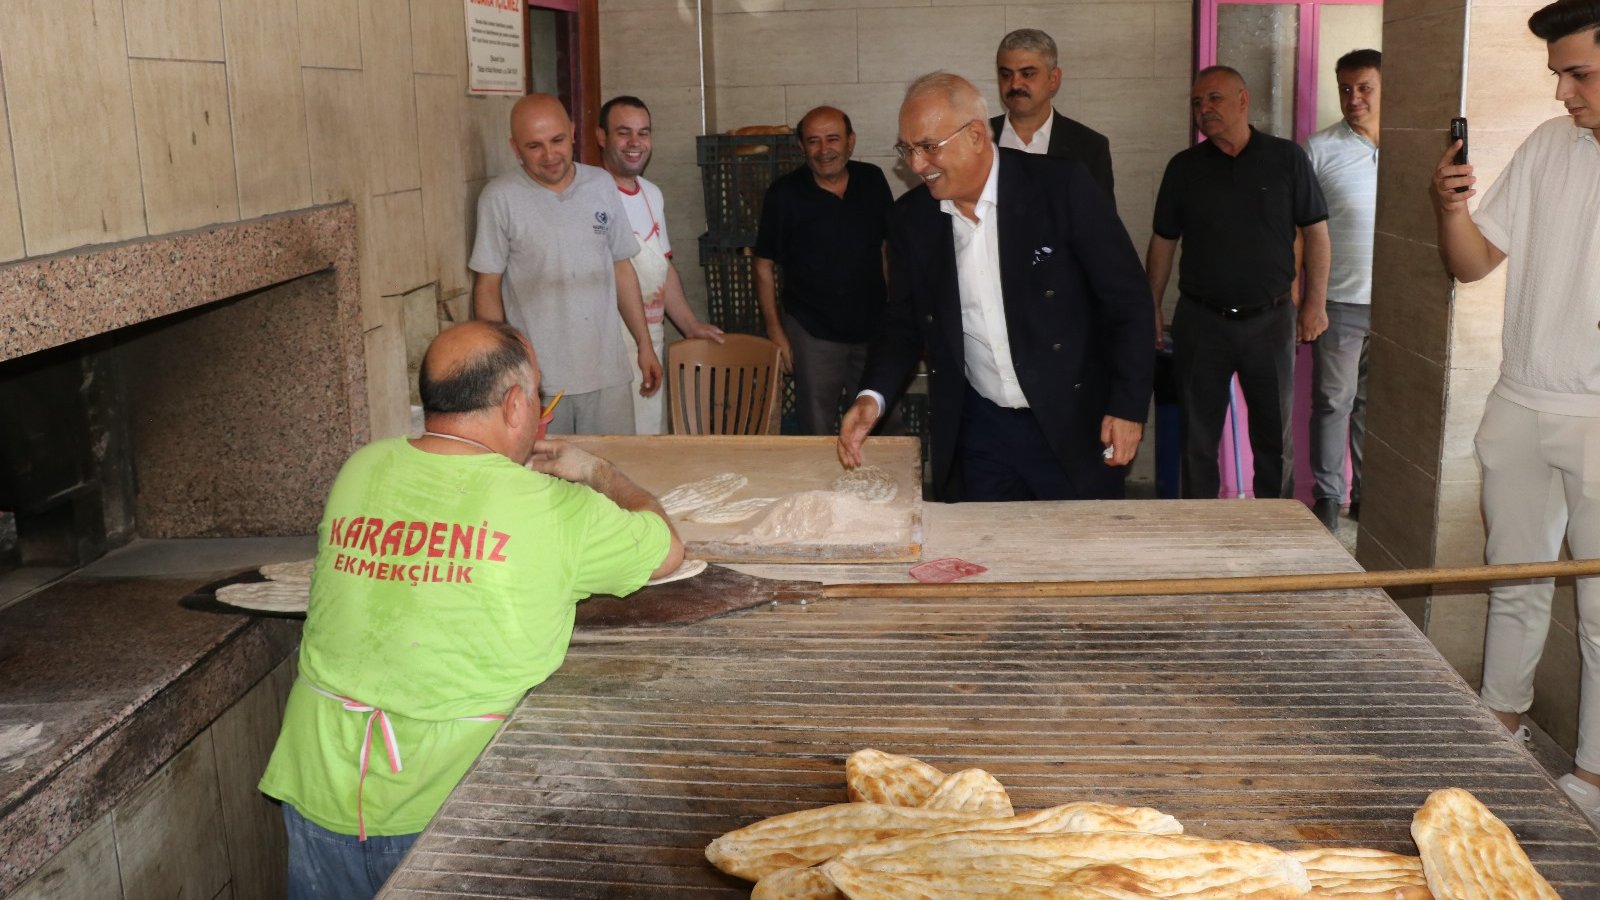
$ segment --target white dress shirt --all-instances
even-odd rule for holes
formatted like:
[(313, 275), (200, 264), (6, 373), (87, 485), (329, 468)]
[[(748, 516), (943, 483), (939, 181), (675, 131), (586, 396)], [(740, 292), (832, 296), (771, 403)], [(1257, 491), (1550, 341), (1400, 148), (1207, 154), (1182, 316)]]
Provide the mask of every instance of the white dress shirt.
[(1030, 141), (1024, 143), (1014, 128), (1008, 114), (1004, 119), (998, 143), (1000, 147), (1019, 150), (1034, 154), (1043, 155), (1048, 152), (1053, 127), (1054, 111), (1052, 106), (1049, 114), (1040, 128), (1036, 130)]

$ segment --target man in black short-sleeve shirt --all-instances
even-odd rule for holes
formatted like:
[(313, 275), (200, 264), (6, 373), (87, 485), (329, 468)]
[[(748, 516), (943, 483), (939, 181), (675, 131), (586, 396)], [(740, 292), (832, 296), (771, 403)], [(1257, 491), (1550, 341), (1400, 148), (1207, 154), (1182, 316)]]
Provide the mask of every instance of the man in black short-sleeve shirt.
[[(1233, 377), (1237, 373), (1245, 400), (1254, 465), (1253, 491), (1257, 498), (1293, 496), (1291, 427), (1295, 341), (1313, 342), (1327, 327), (1325, 303), (1329, 261), (1326, 203), (1306, 155), (1297, 144), (1256, 130), (1248, 124), (1249, 96), (1243, 78), (1232, 68), (1216, 66), (1200, 71), (1190, 96), (1194, 121), (1207, 140), (1175, 155), (1168, 164), (1158, 194), (1146, 268), (1156, 308), (1156, 347), (1163, 346), (1161, 307), (1177, 243), (1185, 245), (1179, 273), (1179, 301), (1172, 320), (1173, 356), (1183, 433), (1181, 491), (1184, 498), (1217, 498), (1220, 488), (1218, 450)], [(1294, 297), (1297, 235), (1303, 240), (1306, 277), (1298, 298)]]
[[(894, 198), (879, 167), (850, 160), (856, 139), (847, 114), (828, 106), (809, 111), (797, 127), (807, 164), (775, 181), (767, 190), (754, 256), (757, 293), (768, 337), (778, 344), (785, 369), (794, 372), (799, 429), (807, 435), (836, 434), (840, 397), (855, 397), (865, 361), (867, 346), (879, 334), (886, 297), (883, 250), (888, 213)], [(774, 264), (783, 266), (782, 313), (775, 292)]]

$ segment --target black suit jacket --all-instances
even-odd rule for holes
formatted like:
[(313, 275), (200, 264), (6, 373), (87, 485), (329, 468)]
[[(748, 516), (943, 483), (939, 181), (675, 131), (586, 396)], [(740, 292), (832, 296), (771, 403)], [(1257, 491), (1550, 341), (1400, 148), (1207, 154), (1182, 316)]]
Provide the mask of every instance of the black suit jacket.
[[(1096, 183), (1102, 187), (1108, 197), (1114, 197), (1114, 177), (1108, 139), (1092, 129), (1055, 111), (1053, 115), (1050, 142), (1045, 155), (1056, 158), (1076, 160), (1085, 166)], [(998, 143), (1005, 121), (1005, 114), (990, 118), (993, 139)]]
[[(1080, 498), (1120, 497), (1126, 468), (1104, 466), (1099, 428), (1105, 415), (1141, 422), (1145, 420), (1153, 383), (1153, 306), (1140, 260), (1112, 204), (1079, 163), (996, 148), (1000, 157), (997, 192), (1000, 280), (1013, 365), (1029, 405)], [(900, 197), (891, 213), (888, 237), (890, 260), (889, 302), (884, 332), (871, 348), (861, 384), (893, 400), (925, 351), (929, 359), (934, 487), (942, 499), (954, 498), (953, 466), (966, 389), (962, 320), (951, 219), (923, 185)]]

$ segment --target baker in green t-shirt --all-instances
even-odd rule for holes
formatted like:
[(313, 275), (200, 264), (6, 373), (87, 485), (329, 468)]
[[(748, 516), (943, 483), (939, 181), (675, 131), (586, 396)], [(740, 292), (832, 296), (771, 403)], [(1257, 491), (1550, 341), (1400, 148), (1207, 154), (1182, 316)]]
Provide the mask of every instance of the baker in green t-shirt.
[(290, 898), (347, 898), (373, 895), (526, 691), (545, 680), (564, 660), (578, 601), (596, 592), (623, 596), (680, 565), (684, 548), (657, 501), (606, 461), (560, 442), (540, 440), (539, 374), (532, 347), (517, 330), (501, 323), (469, 322), (445, 331), (428, 347), (419, 380), (427, 427), (421, 438), (377, 440), (348, 459), (333, 485), (318, 533), (318, 552), (298, 667), (279, 738), (260, 788), (283, 802), (289, 840)]

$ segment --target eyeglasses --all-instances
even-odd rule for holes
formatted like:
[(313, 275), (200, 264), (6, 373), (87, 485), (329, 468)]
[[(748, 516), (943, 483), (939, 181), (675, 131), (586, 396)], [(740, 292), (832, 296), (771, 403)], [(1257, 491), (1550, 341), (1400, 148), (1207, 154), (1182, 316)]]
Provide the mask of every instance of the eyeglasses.
[(916, 157), (931, 158), (946, 145), (974, 123), (978, 119), (972, 119), (967, 122), (943, 139), (936, 142), (921, 142), (913, 144), (897, 143), (893, 148), (899, 158), (904, 161), (909, 162)]

